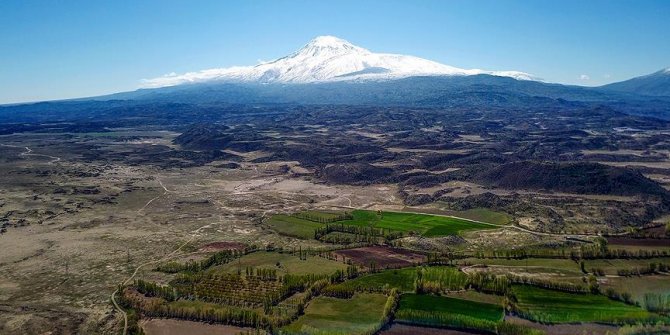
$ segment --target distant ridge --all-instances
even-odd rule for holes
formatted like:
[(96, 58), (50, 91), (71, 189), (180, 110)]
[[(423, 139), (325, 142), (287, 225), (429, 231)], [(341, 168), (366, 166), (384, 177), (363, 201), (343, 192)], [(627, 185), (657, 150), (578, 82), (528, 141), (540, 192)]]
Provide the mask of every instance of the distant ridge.
[(600, 87), (606, 90), (619, 92), (632, 93), (641, 95), (656, 96), (670, 96), (670, 67), (651, 74), (633, 78), (628, 80), (607, 85)]

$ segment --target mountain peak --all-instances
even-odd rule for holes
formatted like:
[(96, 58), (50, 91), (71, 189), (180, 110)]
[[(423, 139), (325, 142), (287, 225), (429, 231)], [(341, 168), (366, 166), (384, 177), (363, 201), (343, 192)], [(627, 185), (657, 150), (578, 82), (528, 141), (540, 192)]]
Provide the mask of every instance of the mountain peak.
[(178, 75), (169, 75), (143, 81), (145, 88), (152, 88), (216, 80), (231, 82), (288, 83), (309, 83), (331, 81), (362, 80), (390, 80), (418, 76), (463, 76), (484, 74), (507, 77), (522, 80), (533, 80), (533, 77), (525, 73), (516, 71), (488, 71), (476, 69), (462, 69), (417, 57), (397, 54), (375, 53), (337, 37), (325, 35), (316, 37), (297, 51), (285, 57), (253, 66), (212, 69)]
[(326, 35), (324, 36), (319, 36), (313, 39), (301, 49), (297, 51), (294, 55), (318, 56), (323, 53), (330, 54), (359, 53), (370, 53), (368, 50), (354, 45), (346, 40), (333, 36)]
[(328, 35), (324, 35), (322, 36), (318, 36), (312, 39), (306, 46), (317, 47), (330, 47), (334, 48), (347, 47), (353, 47), (354, 45), (347, 41), (343, 39), (334, 36)]

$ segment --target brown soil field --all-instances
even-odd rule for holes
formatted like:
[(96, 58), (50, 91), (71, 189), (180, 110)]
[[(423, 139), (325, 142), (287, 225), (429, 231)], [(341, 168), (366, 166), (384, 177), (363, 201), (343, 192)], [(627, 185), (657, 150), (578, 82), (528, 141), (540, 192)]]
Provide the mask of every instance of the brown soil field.
[(425, 260), (427, 258), (423, 255), (406, 250), (377, 246), (372, 247), (366, 247), (351, 249), (339, 250), (334, 253), (340, 256), (351, 259), (354, 263), (365, 266), (369, 266), (373, 262), (377, 267), (388, 268), (395, 268), (412, 266)]
[(663, 239), (638, 238), (624, 237), (607, 237), (608, 244), (614, 246), (618, 245), (637, 246), (651, 246), (666, 247), (670, 246), (670, 239), (665, 238)]
[(618, 328), (613, 326), (601, 324), (588, 323), (578, 324), (568, 324), (546, 325), (537, 323), (524, 319), (513, 316), (506, 316), (505, 319), (507, 322), (525, 325), (542, 330), (548, 335), (573, 335), (577, 334), (594, 335), (616, 334)]
[(210, 324), (199, 322), (171, 319), (149, 319), (140, 321), (140, 325), (145, 333), (148, 335), (181, 335), (185, 334), (194, 335), (236, 335), (252, 329), (248, 328), (243, 328), (225, 325)]
[(380, 332), (379, 335), (403, 335), (407, 334), (420, 335), (468, 335), (477, 334), (477, 333), (454, 330), (449, 329), (435, 328), (415, 326), (409, 325), (399, 324), (395, 323), (389, 328)]

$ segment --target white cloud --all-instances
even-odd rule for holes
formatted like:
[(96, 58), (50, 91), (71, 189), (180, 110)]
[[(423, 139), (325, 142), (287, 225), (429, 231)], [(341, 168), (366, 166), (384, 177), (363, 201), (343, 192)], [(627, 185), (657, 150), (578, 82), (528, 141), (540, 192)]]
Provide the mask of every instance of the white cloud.
[(230, 75), (240, 71), (249, 69), (251, 67), (232, 67), (228, 68), (216, 68), (194, 72), (190, 72), (180, 75), (173, 72), (164, 75), (160, 77), (149, 79), (142, 79), (140, 86), (142, 88), (157, 88), (161, 87), (172, 86), (189, 83), (196, 83), (225, 78)]
[(604, 77), (603, 78), (607, 79), (611, 78), (611, 75), (610, 74), (606, 74), (602, 76)]
[(583, 74), (579, 76), (579, 79), (585, 81), (586, 81), (590, 80), (590, 76), (586, 75), (587, 74)]

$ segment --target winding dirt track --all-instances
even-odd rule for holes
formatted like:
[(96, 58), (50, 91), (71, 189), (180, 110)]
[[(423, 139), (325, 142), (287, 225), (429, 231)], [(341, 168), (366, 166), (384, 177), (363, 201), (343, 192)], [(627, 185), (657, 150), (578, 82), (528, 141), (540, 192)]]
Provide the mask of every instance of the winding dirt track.
[[(501, 228), (514, 229), (531, 234), (543, 236), (572, 237), (574, 238), (600, 236), (595, 234), (568, 234), (540, 232), (514, 225), (504, 225), (496, 224), (449, 215), (431, 214), (408, 211), (403, 211), (403, 213), (420, 214), (432, 215), (458, 219), (464, 220), (480, 224)], [(140, 264), (128, 278), (121, 285), (126, 285), (132, 281), (141, 268), (148, 265), (165, 261), (175, 256), (187, 245), (192, 242), (198, 232), (211, 224), (207, 224), (190, 232), (191, 237), (172, 252), (159, 259)], [(118, 294), (118, 288), (111, 294), (110, 298), (116, 310), (124, 316), (124, 322), (123, 335), (127, 335), (128, 321), (127, 313), (119, 306), (116, 300), (116, 294)], [(148, 201), (137, 213), (141, 212), (155, 200), (169, 193), (175, 192), (170, 190), (163, 184), (161, 180), (157, 179), (164, 192)], [(251, 194), (261, 192), (263, 190), (255, 191), (242, 191), (236, 190), (232, 193), (236, 195), (243, 194)], [(351, 209), (358, 209), (351, 206), (351, 199), (347, 197), (343, 198), (349, 201), (349, 206), (332, 206), (337, 207)], [(271, 210), (265, 210), (261, 216), (261, 220), (263, 220)], [(278, 192), (288, 194), (300, 194), (292, 192)], [(371, 207), (376, 204), (368, 204), (365, 208)], [(29, 151), (24, 154), (29, 154)], [(620, 234), (625, 236), (625, 233)]]
[(52, 160), (48, 162), (48, 164), (52, 164), (58, 162), (62, 160), (61, 157), (43, 154), (39, 154), (33, 153), (32, 149), (26, 146), (24, 147), (12, 145), (2, 144), (0, 144), (0, 146), (15, 148), (22, 148), (26, 150), (27, 151), (17, 154), (21, 157), (29, 156), (42, 157), (46, 157), (51, 159)]
[[(122, 285), (126, 285), (132, 281), (141, 268), (148, 265), (165, 261), (175, 256), (187, 245), (192, 242), (198, 232), (203, 228), (211, 224), (206, 224), (190, 232), (191, 237), (176, 249), (170, 253), (159, 259), (143, 263), (136, 267), (132, 275), (122, 282)], [(118, 305), (115, 297), (118, 292), (118, 288), (111, 294), (110, 298), (116, 310), (123, 315), (124, 319), (123, 335), (127, 335), (128, 321), (127, 313)], [(163, 184), (161, 180), (157, 181), (164, 190), (164, 193), (152, 199), (148, 202), (138, 212), (142, 211), (145, 208), (152, 202), (158, 198), (168, 193), (172, 192)]]

